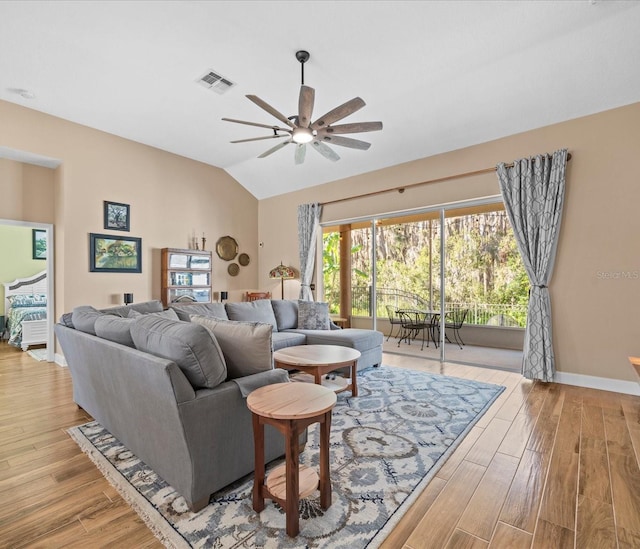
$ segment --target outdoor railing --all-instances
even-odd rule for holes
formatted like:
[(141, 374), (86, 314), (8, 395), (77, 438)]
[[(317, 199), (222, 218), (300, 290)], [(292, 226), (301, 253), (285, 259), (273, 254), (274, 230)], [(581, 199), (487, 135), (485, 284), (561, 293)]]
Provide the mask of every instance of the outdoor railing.
[[(452, 302), (446, 301), (445, 310), (469, 309), (465, 322), (469, 324), (517, 327), (524, 327), (526, 323), (527, 306), (521, 305), (468, 302)], [(395, 309), (439, 309), (439, 299), (435, 298), (431, 307), (428, 300), (414, 293), (392, 288), (377, 288), (377, 317), (382, 318), (388, 317), (386, 306), (391, 306)], [(372, 316), (372, 287), (353, 287), (352, 292), (352, 316)]]

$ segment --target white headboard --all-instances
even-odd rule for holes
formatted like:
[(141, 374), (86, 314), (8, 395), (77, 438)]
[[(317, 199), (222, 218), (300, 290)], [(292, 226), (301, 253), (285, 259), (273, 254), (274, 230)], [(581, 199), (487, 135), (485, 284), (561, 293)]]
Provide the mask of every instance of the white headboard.
[(30, 277), (15, 280), (8, 283), (3, 283), (5, 290), (5, 312), (10, 308), (10, 304), (7, 299), (9, 296), (16, 295), (47, 295), (48, 287), (46, 276), (46, 269)]

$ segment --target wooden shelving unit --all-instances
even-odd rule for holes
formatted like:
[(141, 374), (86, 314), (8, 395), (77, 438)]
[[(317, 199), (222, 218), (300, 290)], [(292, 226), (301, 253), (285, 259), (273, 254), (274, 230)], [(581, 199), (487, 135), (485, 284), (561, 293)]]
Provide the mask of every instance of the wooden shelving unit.
[(210, 303), (212, 299), (212, 252), (184, 249), (162, 248), (162, 302), (165, 307), (170, 303)]

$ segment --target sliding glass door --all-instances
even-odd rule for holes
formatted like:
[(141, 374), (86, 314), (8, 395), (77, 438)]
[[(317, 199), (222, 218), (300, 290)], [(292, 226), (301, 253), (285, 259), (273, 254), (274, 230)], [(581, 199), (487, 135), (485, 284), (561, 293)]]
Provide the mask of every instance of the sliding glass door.
[[(518, 353), (526, 319), (528, 283), (502, 203), (498, 197), (362, 220), (355, 220), (324, 229), (324, 296), (331, 306), (332, 313), (349, 318), (352, 326), (378, 329), (397, 340), (400, 333), (400, 311), (413, 311), (414, 317), (427, 328), (417, 331), (414, 337), (397, 342), (398, 349), (415, 351), (416, 345), (430, 358), (436, 358), (474, 363), (483, 362), (483, 353), (472, 350), (462, 354), (467, 342), (474, 346), (511, 348)], [(492, 332), (491, 327), (501, 328)]]

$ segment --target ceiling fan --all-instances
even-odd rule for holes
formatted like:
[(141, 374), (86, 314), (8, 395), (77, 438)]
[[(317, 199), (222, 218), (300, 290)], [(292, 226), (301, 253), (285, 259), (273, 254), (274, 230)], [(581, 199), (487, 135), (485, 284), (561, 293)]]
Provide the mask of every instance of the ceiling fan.
[(262, 153), (258, 158), (264, 158), (291, 143), (296, 145), (294, 159), (296, 164), (303, 164), (306, 153), (306, 147), (308, 143), (324, 157), (335, 162), (341, 158), (328, 144), (336, 145), (361, 150), (367, 150), (371, 144), (360, 140), (342, 136), (339, 134), (358, 133), (382, 130), (382, 122), (364, 122), (335, 125), (331, 125), (345, 118), (365, 106), (365, 102), (359, 97), (350, 100), (326, 113), (312, 122), (315, 92), (313, 88), (304, 85), (304, 64), (311, 56), (306, 50), (296, 52), (296, 58), (301, 64), (301, 84), (297, 115), (287, 117), (255, 95), (245, 95), (248, 99), (286, 125), (285, 127), (257, 123), (227, 118), (221, 120), (273, 130), (273, 135), (231, 141), (231, 143), (239, 143), (262, 140), (287, 138), (286, 140)]

